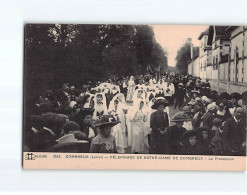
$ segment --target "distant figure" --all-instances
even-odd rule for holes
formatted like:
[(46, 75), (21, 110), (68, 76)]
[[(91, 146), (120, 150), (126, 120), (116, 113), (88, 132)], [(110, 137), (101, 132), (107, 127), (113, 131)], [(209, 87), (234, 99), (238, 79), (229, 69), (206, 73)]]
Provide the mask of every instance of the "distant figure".
[(127, 94), (126, 101), (132, 101), (132, 98), (135, 91), (135, 85), (134, 76), (131, 76), (129, 82), (128, 83)]

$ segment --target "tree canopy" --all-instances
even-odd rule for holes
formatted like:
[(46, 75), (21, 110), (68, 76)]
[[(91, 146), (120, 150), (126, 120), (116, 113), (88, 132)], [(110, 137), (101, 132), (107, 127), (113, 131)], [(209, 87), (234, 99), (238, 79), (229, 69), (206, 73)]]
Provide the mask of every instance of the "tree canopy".
[[(187, 74), (188, 70), (188, 65), (191, 60), (191, 49), (190, 38), (188, 38), (184, 44), (182, 46), (177, 52), (176, 61), (176, 68), (178, 72), (178, 73), (183, 74)], [(197, 47), (193, 47), (193, 56), (195, 55), (199, 52), (199, 48)]]
[(56, 85), (60, 85), (65, 82), (74, 83), (82, 83), (89, 80), (97, 80), (111, 78), (114, 76), (125, 76), (130, 75), (143, 74), (146, 70), (147, 64), (154, 68), (160, 66), (165, 70), (167, 67), (167, 54), (155, 40), (153, 30), (150, 26), (146, 25), (94, 25), (50, 24), (27, 24), (25, 27), (25, 78), (36, 86), (45, 86), (50, 88)]
[(110, 78), (142, 74), (146, 72), (148, 66), (154, 69), (158, 67), (165, 71), (167, 67), (167, 54), (156, 41), (154, 37), (154, 33), (152, 27), (147, 25), (90, 25), (68, 24), (25, 24), (24, 41), (25, 46), (24, 59), (24, 85), (25, 95), (28, 102), (36, 96), (40, 95), (44, 90), (51, 89), (58, 89), (65, 83), (69, 83), (76, 86), (84, 84), (88, 81), (92, 81), (105, 80)]

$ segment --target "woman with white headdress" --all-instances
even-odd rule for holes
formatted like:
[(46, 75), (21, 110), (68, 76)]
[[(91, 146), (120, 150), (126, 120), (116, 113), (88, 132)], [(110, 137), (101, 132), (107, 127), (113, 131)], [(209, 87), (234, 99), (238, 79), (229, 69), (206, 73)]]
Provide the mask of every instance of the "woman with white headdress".
[(134, 76), (131, 76), (129, 81), (128, 84), (127, 95), (126, 100), (128, 101), (132, 101), (132, 99), (135, 89), (135, 85)]
[(116, 125), (117, 126), (112, 127), (112, 134), (115, 138), (116, 140), (116, 144), (118, 153), (125, 153), (125, 151), (128, 146), (127, 146), (126, 127), (126, 119), (123, 108), (124, 108), (124, 103), (125, 103), (122, 98), (121, 100), (123, 94), (119, 94), (115, 95), (110, 103), (108, 111), (110, 115), (112, 115), (116, 120), (122, 122)]
[(101, 92), (103, 93), (96, 93), (94, 97), (94, 108), (93, 119), (95, 120), (99, 119), (99, 117), (103, 115), (107, 115), (108, 113), (107, 109), (106, 100), (105, 93)]
[(146, 105), (146, 98), (145, 91), (141, 89), (136, 89), (133, 95), (133, 99), (132, 97), (133, 103), (134, 108), (135, 107), (137, 103), (138, 104), (142, 99)]
[(132, 147), (132, 152), (135, 153), (144, 153), (145, 139), (145, 123), (147, 120), (147, 110), (145, 104), (146, 103), (142, 100), (140, 100), (134, 107), (131, 111), (130, 114), (131, 129), (132, 139), (130, 144)]

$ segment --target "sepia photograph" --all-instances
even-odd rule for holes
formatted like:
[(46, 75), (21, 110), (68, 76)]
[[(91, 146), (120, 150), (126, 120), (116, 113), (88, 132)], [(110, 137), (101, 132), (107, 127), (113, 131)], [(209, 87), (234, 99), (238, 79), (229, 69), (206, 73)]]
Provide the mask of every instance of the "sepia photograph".
[(164, 155), (201, 155), (224, 156), (246, 156), (247, 72), (247, 26), (150, 25), (66, 24), (26, 24), (24, 28), (24, 57), (23, 152), (27, 152), (24, 160), (32, 159), (33, 152), (60, 153), (149, 154)]

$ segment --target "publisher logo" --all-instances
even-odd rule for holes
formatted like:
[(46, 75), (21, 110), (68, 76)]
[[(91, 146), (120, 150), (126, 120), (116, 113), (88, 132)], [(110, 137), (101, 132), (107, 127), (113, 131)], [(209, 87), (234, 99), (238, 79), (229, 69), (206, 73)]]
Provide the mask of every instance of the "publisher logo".
[(34, 155), (33, 153), (27, 153), (25, 156), (25, 160), (35, 160)]

